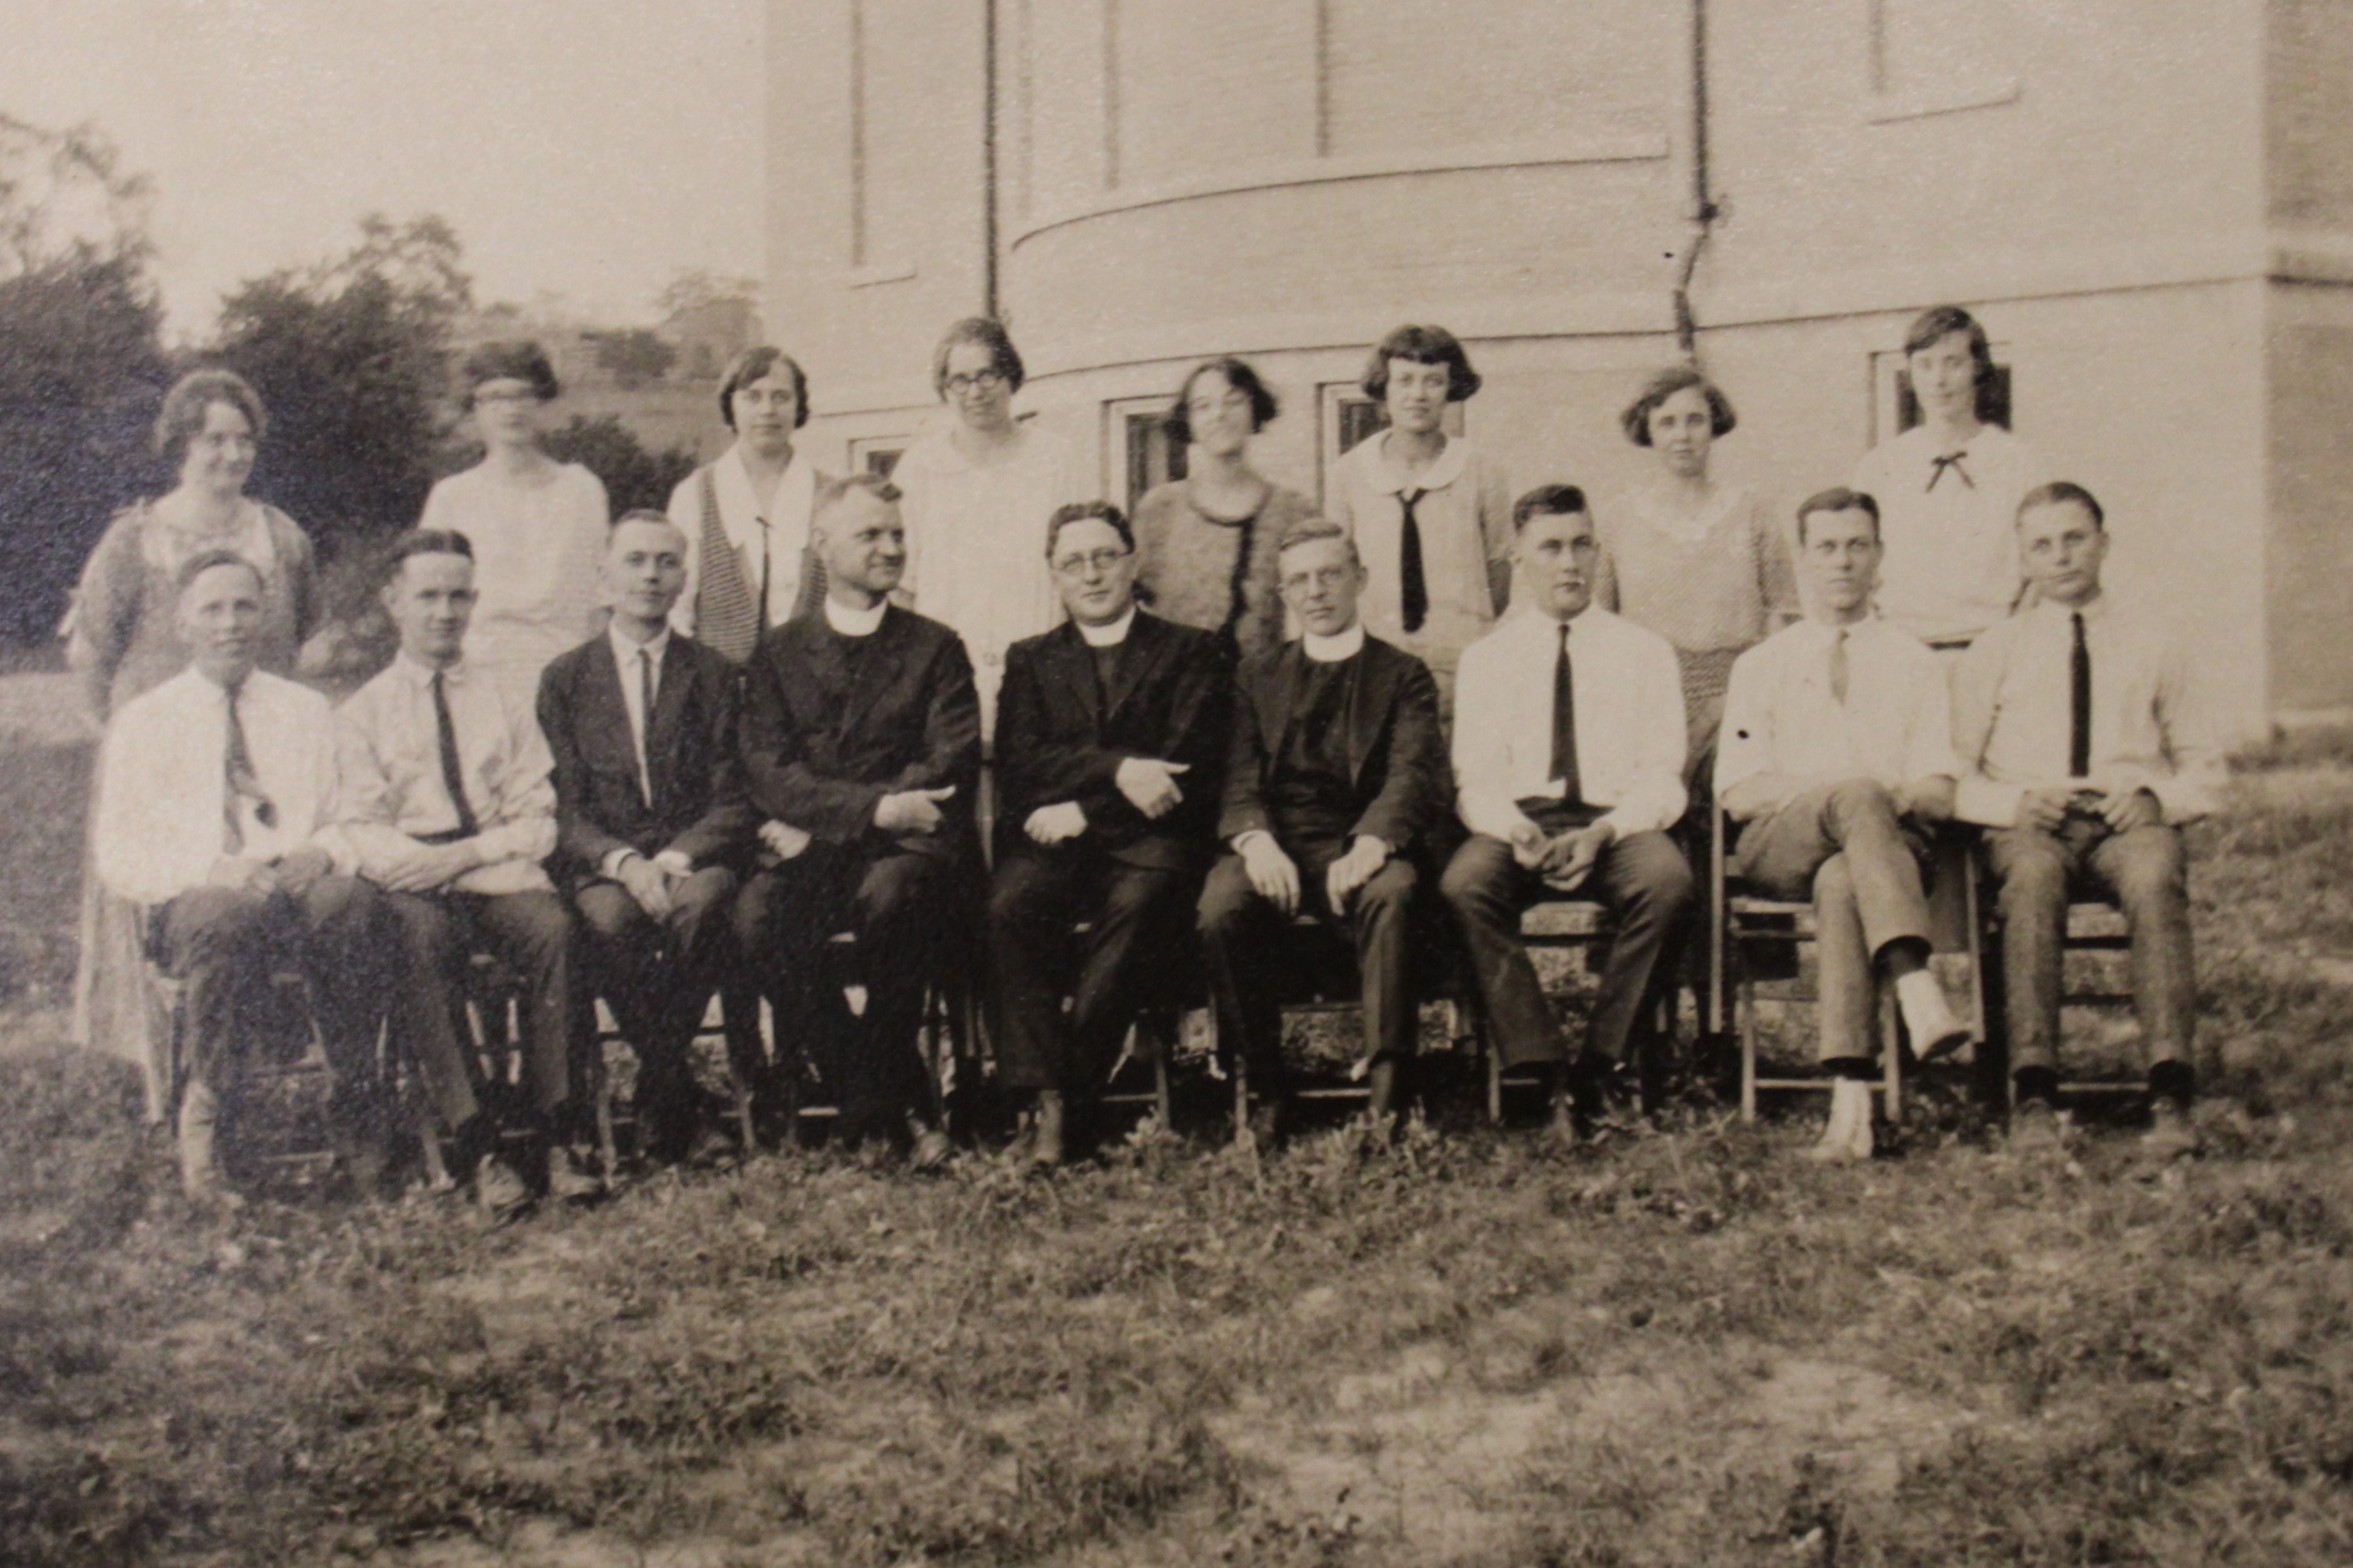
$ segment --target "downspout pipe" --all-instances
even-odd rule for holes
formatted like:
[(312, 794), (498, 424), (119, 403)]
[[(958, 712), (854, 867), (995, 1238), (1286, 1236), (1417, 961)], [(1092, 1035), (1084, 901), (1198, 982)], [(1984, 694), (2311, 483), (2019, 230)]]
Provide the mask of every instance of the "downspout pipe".
[(1678, 350), (1686, 363), (1696, 364), (1695, 322), (1690, 301), (1690, 289), (1695, 268), (1715, 222), (1723, 214), (1711, 189), (1708, 83), (1706, 54), (1706, 0), (1692, 0), (1690, 8), (1689, 66), (1690, 70), (1692, 202), (1690, 212), (1691, 231), (1681, 257), (1672, 298)]
[(992, 320), (1000, 320), (999, 249), (1000, 241), (998, 155), (999, 122), (998, 85), (998, 0), (985, 0), (983, 14), (983, 105), (982, 168), (984, 245), (981, 315)]

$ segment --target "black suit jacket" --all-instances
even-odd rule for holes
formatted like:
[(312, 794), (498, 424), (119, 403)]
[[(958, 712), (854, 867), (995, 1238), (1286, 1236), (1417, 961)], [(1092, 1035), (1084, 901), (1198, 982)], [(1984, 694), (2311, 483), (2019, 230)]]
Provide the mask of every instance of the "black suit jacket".
[[(1084, 811), (1089, 826), (1082, 840), (1133, 864), (1174, 867), (1204, 857), (1212, 849), (1230, 704), (1227, 658), (1216, 636), (1136, 610), (1113, 690), (1100, 692), (1092, 654), (1075, 623), (1016, 643), (1008, 649), (999, 698), (995, 747), (1000, 843), (1015, 849), (1030, 843), (1021, 826), (1038, 806), (1073, 801)], [(1122, 762), (1140, 755), (1188, 764), (1177, 782), (1185, 798), (1176, 809), (1156, 821), (1145, 818), (1117, 788), (1114, 776)]]
[(671, 848), (686, 854), (696, 867), (738, 862), (748, 850), (754, 821), (735, 750), (738, 675), (728, 660), (691, 640), (673, 634), (661, 660), (646, 747), (653, 799), (649, 805), (642, 791), (618, 670), (609, 639), (602, 635), (553, 660), (543, 672), (537, 704), (538, 720), (554, 758), (561, 868), (575, 882), (594, 878), (608, 854), (626, 847), (649, 857)]
[(789, 621), (767, 633), (745, 665), (741, 752), (755, 813), (804, 829), (820, 842), (848, 847), (890, 843), (872, 825), (876, 805), (886, 794), (952, 784), (957, 793), (940, 805), (946, 821), (937, 835), (903, 835), (899, 847), (916, 852), (959, 857), (977, 847), (973, 814), (981, 763), (979, 707), (970, 662), (958, 636), (944, 625), (892, 605), (860, 652), (854, 682), (845, 637), (820, 613)]
[[(1439, 722), (1437, 685), (1423, 661), (1368, 635), (1356, 660), (1355, 682), (1345, 710), (1351, 784), (1357, 816), (1348, 837), (1369, 835), (1387, 841), (1394, 854), (1427, 857), (1433, 850), (1432, 837), (1451, 814), (1451, 774), (1446, 742)], [(1282, 838), (1286, 826), (1274, 819), (1264, 793), (1282, 750), (1308, 663), (1303, 644), (1293, 640), (1244, 662), (1237, 676), (1241, 703), (1235, 717), (1218, 835), (1227, 843), (1246, 831), (1264, 830)]]

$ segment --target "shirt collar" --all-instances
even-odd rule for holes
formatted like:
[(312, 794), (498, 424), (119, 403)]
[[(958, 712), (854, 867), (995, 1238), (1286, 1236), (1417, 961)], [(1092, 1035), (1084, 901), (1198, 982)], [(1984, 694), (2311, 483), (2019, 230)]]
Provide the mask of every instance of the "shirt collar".
[(1468, 462), (1468, 445), (1462, 437), (1450, 436), (1443, 449), (1430, 467), (1418, 475), (1409, 476), (1390, 458), (1386, 430), (1373, 437), (1371, 477), (1379, 493), (1402, 493), (1409, 489), (1431, 490), (1447, 486), (1461, 477)]
[(428, 686), (436, 675), (443, 676), (445, 686), (461, 684), (467, 672), (467, 666), (462, 658), (443, 669), (437, 669), (402, 650), (396, 654), (391, 668), (396, 670), (412, 685), (420, 689)]
[(1326, 636), (1307, 632), (1303, 637), (1303, 650), (1308, 659), (1321, 663), (1337, 663), (1355, 657), (1364, 647), (1366, 634), (1362, 622), (1358, 619), (1342, 632)]
[(663, 663), (671, 637), (671, 632), (667, 621), (654, 638), (641, 644), (623, 635), (617, 621), (608, 625), (607, 639), (614, 651), (617, 666), (626, 673), (630, 670), (640, 649), (649, 654), (658, 671)]
[(2104, 587), (2090, 602), (2078, 607), (2072, 607), (2054, 601), (2038, 599), (2033, 608), (2049, 615), (2053, 620), (2063, 623), (2073, 615), (2080, 614), (2088, 624), (2103, 619), (2107, 610), (2110, 597)]
[(1135, 617), (1135, 606), (1132, 604), (1117, 621), (1100, 626), (1093, 626), (1075, 620), (1071, 621), (1089, 647), (1099, 648), (1119, 646), (1127, 638)]
[(828, 623), (835, 632), (845, 637), (860, 637), (871, 635), (878, 630), (890, 606), (889, 599), (884, 597), (867, 609), (858, 609), (843, 605), (828, 594), (824, 602), (824, 613)]

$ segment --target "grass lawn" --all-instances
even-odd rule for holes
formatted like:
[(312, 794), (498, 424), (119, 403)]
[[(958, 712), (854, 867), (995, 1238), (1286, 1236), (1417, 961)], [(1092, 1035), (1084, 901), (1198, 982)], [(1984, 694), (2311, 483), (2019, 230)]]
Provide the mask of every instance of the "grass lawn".
[[(1663, 1134), (1557, 1155), (1522, 1134), (1423, 1130), (1378, 1152), (1326, 1131), (1262, 1162), (1170, 1137), (1135, 1141), (1100, 1169), (1027, 1183), (978, 1158), (928, 1182), (794, 1152), (731, 1173), (649, 1181), (608, 1205), (489, 1230), (448, 1203), (257, 1205), (226, 1225), (197, 1226), (175, 1198), (166, 1145), (130, 1121), (131, 1085), (107, 1065), (59, 1051), (54, 1006), (0, 1014), (0, 1549), (11, 1565), (394, 1562), (422, 1565), (1088, 1564), (2333, 1564), (2353, 1561), (2353, 1104), (2342, 1089), (2353, 1000), (2353, 772), (2299, 757), (2242, 778), (2236, 807), (2195, 840), (2207, 1073), (2232, 1095), (2207, 1107), (2208, 1157), (2158, 1174), (2138, 1168), (2128, 1132), (2104, 1132), (2075, 1161), (2026, 1165), (1988, 1150), (1968, 1113), (1926, 1104), (1897, 1158), (1828, 1172), (1795, 1160), (1811, 1128), (1683, 1114)], [(16, 942), (71, 910), (44, 881), (0, 888)], [(20, 820), (66, 784), (14, 784), (4, 826), (19, 850), (74, 837)]]

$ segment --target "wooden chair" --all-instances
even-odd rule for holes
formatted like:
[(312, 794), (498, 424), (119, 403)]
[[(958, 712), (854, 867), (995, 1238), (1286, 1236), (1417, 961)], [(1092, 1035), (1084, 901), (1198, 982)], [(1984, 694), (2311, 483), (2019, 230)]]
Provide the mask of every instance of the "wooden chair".
[[(2070, 896), (2062, 950), (2062, 1016), (2069, 1008), (2130, 1006), (2136, 1000), (2128, 984), (2121, 987), (2104, 982), (2069, 984), (2069, 959), (2081, 955), (2127, 954), (2131, 948), (2130, 927), (2120, 907), (2106, 898)], [(2015, 1107), (2015, 1081), (2009, 1069), (2005, 977), (2002, 969), (2002, 931), (1998, 900), (1989, 897), (1979, 900), (1985, 967), (1983, 991), (1989, 1038), (1985, 1068), (1987, 1086), (2005, 1110)], [(2058, 1090), (2063, 1099), (2139, 1096), (2147, 1093), (2146, 1078), (2061, 1080)], [(2107, 970), (2111, 961), (2101, 959), (2098, 968)]]

